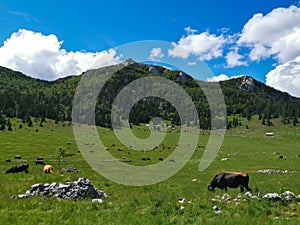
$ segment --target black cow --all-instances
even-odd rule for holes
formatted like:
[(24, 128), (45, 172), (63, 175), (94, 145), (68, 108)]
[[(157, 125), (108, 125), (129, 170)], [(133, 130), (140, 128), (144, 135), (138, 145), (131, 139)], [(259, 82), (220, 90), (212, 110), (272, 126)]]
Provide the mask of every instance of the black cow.
[(247, 191), (251, 191), (251, 190), (248, 185), (249, 181), (249, 177), (248, 174), (244, 173), (230, 172), (223, 172), (225, 173), (221, 173), (217, 174), (208, 186), (208, 190), (213, 190), (217, 187), (221, 189), (225, 189), (227, 192), (227, 187), (232, 188), (236, 188), (240, 187), (241, 192), (245, 191), (244, 190), (245, 187)]
[(13, 158), (17, 159), (21, 159), (21, 155), (15, 155), (15, 157)]
[(9, 173), (16, 173), (25, 171), (27, 174), (29, 171), (29, 165), (27, 164), (19, 164), (21, 165), (16, 165), (12, 167), (8, 170), (7, 169), (6, 174)]
[(42, 160), (36, 160), (35, 163), (36, 165), (40, 164), (38, 165), (45, 165), (45, 162)]

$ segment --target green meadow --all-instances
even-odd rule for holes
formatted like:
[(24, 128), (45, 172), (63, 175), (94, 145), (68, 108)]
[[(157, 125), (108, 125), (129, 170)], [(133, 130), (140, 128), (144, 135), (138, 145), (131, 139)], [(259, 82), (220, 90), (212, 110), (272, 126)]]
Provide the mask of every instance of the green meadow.
[[(33, 127), (29, 127), (24, 123), (20, 129), (21, 119), (12, 119), (13, 131), (0, 131), (0, 224), (6, 225), (19, 224), (25, 225), (72, 224), (165, 224), (243, 224), (247, 225), (256, 224), (300, 224), (300, 204), (295, 200), (289, 202), (285, 201), (274, 201), (260, 198), (254, 199), (246, 197), (243, 193), (240, 201), (232, 200), (240, 193), (239, 189), (228, 189), (227, 193), (232, 197), (229, 201), (220, 200), (226, 191), (217, 189), (213, 192), (207, 191), (207, 185), (212, 179), (216, 173), (224, 171), (240, 171), (248, 173), (250, 177), (250, 185), (253, 194), (291, 191), (300, 196), (300, 126), (284, 125), (277, 119), (272, 120), (274, 126), (263, 126), (256, 116), (249, 121), (241, 117), (241, 126), (227, 130), (222, 146), (216, 158), (206, 171), (200, 172), (198, 167), (209, 137), (209, 131), (201, 131), (198, 145), (193, 155), (186, 165), (177, 173), (169, 179), (153, 185), (137, 187), (118, 184), (106, 179), (93, 170), (83, 158), (78, 150), (70, 122), (58, 123), (46, 119), (41, 128), (39, 119), (33, 120)], [(67, 200), (59, 200), (53, 197), (39, 196), (18, 199), (16, 195), (25, 193), (33, 184), (40, 183), (63, 182), (74, 181), (81, 177), (87, 177), (97, 189), (105, 191), (108, 195), (101, 204), (91, 202), (91, 199)], [(112, 130), (98, 127), (98, 134), (109, 152), (116, 158), (126, 160), (133, 160), (129, 164), (141, 166), (158, 163), (160, 158), (165, 159), (174, 149), (179, 138), (181, 128), (168, 132), (164, 141), (153, 150), (149, 151), (134, 151), (123, 145), (117, 140)], [(20, 162), (13, 157), (18, 154), (29, 164), (29, 173), (5, 174), (6, 170)], [(44, 157), (45, 163), (53, 165), (55, 174), (43, 174), (43, 166), (34, 164), (38, 156)], [(133, 133), (138, 137), (146, 139), (149, 135), (149, 129), (144, 125), (132, 127)], [(275, 169), (289, 172), (269, 174), (257, 172), (264, 169)], [(58, 148), (63, 148), (66, 152), (59, 164), (57, 158)], [(61, 167), (75, 167), (80, 172), (72, 173), (63, 171)], [(275, 136), (269, 137), (265, 136), (265, 132), (273, 132)], [(214, 206), (220, 207), (221, 212), (217, 213), (213, 210)], [(185, 202), (181, 204), (178, 200), (183, 198)], [(13, 162), (4, 162), (9, 158)], [(147, 157), (151, 160), (141, 160)], [(283, 155), (283, 159), (278, 158)]]

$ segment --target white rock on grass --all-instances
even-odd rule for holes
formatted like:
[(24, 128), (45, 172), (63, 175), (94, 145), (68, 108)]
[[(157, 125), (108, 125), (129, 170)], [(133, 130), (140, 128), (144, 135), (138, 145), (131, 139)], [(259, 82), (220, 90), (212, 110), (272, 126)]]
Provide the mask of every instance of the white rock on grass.
[(214, 207), (213, 205), (213, 209), (215, 213), (215, 214), (219, 214), (223, 212), (222, 211), (219, 207), (215, 205)]
[(102, 204), (103, 202), (103, 200), (101, 199), (92, 199), (92, 203), (97, 203)]
[(281, 200), (281, 196), (277, 193), (268, 193), (263, 196), (264, 199), (277, 200)]

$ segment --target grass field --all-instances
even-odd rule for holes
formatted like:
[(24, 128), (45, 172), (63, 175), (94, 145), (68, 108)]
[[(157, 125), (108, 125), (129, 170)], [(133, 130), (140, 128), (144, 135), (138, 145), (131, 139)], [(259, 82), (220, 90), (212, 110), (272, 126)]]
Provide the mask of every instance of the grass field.
[[(38, 127), (39, 121), (34, 122), (33, 128), (26, 125), (19, 129), (22, 120), (12, 119), (13, 131), (0, 131), (0, 169), (1, 173), (0, 192), (0, 224), (6, 225), (17, 224), (110, 224), (235, 224), (300, 224), (300, 204), (296, 201), (271, 201), (264, 199), (250, 199), (243, 196), (241, 201), (211, 201), (226, 193), (218, 188), (215, 192), (209, 192), (206, 187), (216, 173), (223, 171), (244, 171), (250, 175), (250, 185), (255, 195), (259, 192), (267, 193), (272, 192), (281, 193), (288, 190), (300, 195), (300, 126), (282, 125), (279, 120), (273, 120), (274, 126), (268, 127), (261, 125), (256, 116), (250, 122), (241, 118), (242, 126), (227, 131), (224, 141), (217, 157), (207, 170), (203, 172), (198, 172), (198, 166), (208, 140), (209, 132), (205, 131), (201, 133), (198, 145), (191, 159), (177, 174), (165, 181), (154, 185), (137, 187), (121, 185), (105, 179), (89, 166), (78, 151), (71, 127), (68, 122), (55, 124), (53, 120), (47, 120), (43, 127)], [(58, 200), (53, 197), (39, 196), (21, 199), (11, 197), (23, 193), (36, 183), (64, 182), (77, 180), (80, 176), (88, 178), (95, 187), (104, 191), (109, 195), (102, 204), (91, 203), (91, 199), (71, 200)], [(166, 158), (172, 151), (178, 141), (179, 133), (175, 131), (168, 133), (163, 145), (152, 151), (143, 152), (130, 150), (118, 141), (110, 129), (98, 128), (98, 133), (109, 152), (117, 158), (135, 160), (131, 164), (144, 165), (158, 163), (160, 158)], [(30, 173), (5, 174), (6, 170), (19, 162), (13, 157), (19, 153), (30, 165)], [(54, 165), (55, 174), (44, 174), (41, 165), (35, 165), (35, 159), (39, 156), (43, 156), (46, 163)], [(150, 134), (145, 126), (133, 127), (133, 132), (141, 138), (145, 138)], [(262, 169), (273, 169), (295, 171), (294, 173), (264, 174), (257, 171)], [(57, 150), (60, 146), (66, 150), (66, 154), (63, 158), (59, 167), (57, 160)], [(62, 171), (60, 167), (76, 167), (80, 173), (69, 173)], [(240, 189), (229, 189), (228, 194), (234, 198), (238, 195)], [(213, 208), (216, 204), (223, 212), (216, 214)], [(274, 132), (274, 137), (265, 136), (265, 132)], [(181, 204), (177, 201), (181, 198), (186, 198), (185, 203)], [(4, 161), (11, 158), (11, 164)], [(280, 155), (284, 155), (284, 159), (279, 159)], [(142, 158), (151, 158), (143, 162)]]

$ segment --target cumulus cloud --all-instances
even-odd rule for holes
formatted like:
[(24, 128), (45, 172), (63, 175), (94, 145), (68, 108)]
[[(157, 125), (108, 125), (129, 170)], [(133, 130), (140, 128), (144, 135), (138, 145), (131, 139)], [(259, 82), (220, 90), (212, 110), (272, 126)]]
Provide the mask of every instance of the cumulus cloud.
[(236, 49), (233, 51), (228, 52), (226, 56), (225, 56), (227, 64), (227, 68), (231, 68), (237, 66), (246, 66), (249, 64), (245, 61), (241, 61), (244, 57), (237, 52), (237, 49)]
[(150, 57), (149, 55), (148, 59), (154, 61), (158, 61), (164, 57), (164, 53), (163, 55), (162, 50), (161, 48), (154, 48), (151, 50)]
[(6, 67), (25, 73), (27, 75), (37, 78), (48, 80), (52, 80), (69, 75), (75, 75), (80, 74), (90, 68), (91, 64), (94, 62), (93, 66), (96, 67), (105, 66), (118, 63), (120, 58), (116, 57), (116, 52), (113, 50), (93, 53), (89, 52), (72, 51), (68, 52), (64, 49), (61, 46), (63, 42), (58, 40), (56, 36), (52, 34), (48, 35), (23, 29), (20, 29), (19, 31), (12, 34), (11, 37), (6, 40), (0, 48), (0, 65)]
[(295, 59), (287, 62), (281, 65), (279, 65), (274, 69), (269, 72), (266, 76), (266, 84), (275, 88), (282, 91), (287, 92), (294, 96), (299, 97), (300, 97), (300, 56)]
[(201, 60), (210, 60), (222, 56), (222, 47), (226, 40), (222, 35), (218, 36), (214, 34), (210, 34), (209, 32), (205, 32), (198, 34), (194, 33), (197, 32), (189, 27), (184, 29), (187, 31), (187, 35), (182, 37), (177, 43), (172, 43), (172, 49), (169, 49), (168, 54), (173, 57), (179, 57), (184, 59), (188, 58), (191, 54), (197, 56)]
[(240, 45), (249, 47), (251, 51), (249, 56), (250, 60), (257, 61), (268, 57), (273, 56), (281, 63), (285, 63), (288, 61), (293, 59), (300, 54), (300, 9), (295, 6), (291, 6), (288, 8), (277, 8), (264, 16), (263, 14), (255, 14), (245, 25), (237, 43)]

